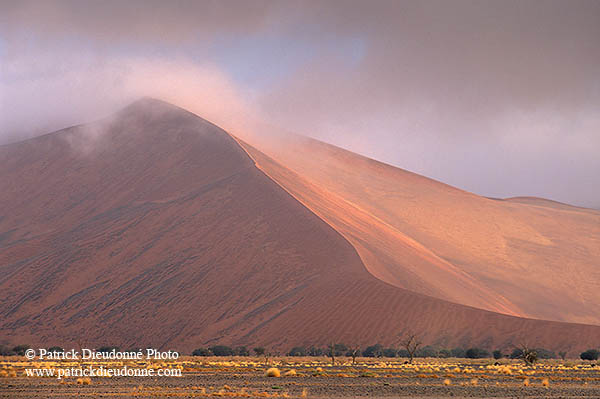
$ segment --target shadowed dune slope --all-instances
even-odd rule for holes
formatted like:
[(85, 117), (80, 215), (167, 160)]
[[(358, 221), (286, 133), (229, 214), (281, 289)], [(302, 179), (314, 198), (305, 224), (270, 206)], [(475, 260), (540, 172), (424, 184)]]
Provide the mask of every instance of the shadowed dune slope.
[(488, 199), (404, 170), (390, 166), (325, 143), (299, 136), (287, 135), (284, 140), (264, 140), (249, 137), (250, 144), (262, 150), (255, 155), (258, 166), (298, 199), (347, 238), (357, 250), (369, 271), (378, 278), (396, 286), (455, 302), (506, 314), (550, 320), (600, 324), (600, 236), (600, 212), (542, 199), (523, 197), (504, 200)]
[(258, 345), (284, 349), (300, 344), (324, 345), (332, 339), (357, 344), (394, 343), (399, 333), (409, 328), (421, 334), (426, 342), (451, 346), (470, 345), (500, 347), (522, 342), (554, 349), (580, 350), (596, 343), (600, 327), (523, 319), (480, 310), (415, 293), (383, 282), (368, 272), (352, 244), (261, 171), (237, 142), (224, 131), (188, 112), (155, 100), (141, 100), (108, 119), (84, 126), (74, 127), (34, 139), (0, 147), (0, 325), (0, 338), (15, 343), (93, 347), (111, 345), (188, 350), (213, 343)]

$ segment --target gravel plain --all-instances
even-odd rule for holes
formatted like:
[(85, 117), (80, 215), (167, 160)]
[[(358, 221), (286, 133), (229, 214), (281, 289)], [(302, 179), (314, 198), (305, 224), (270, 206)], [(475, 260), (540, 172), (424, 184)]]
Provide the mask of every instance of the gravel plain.
[[(423, 398), (576, 398), (581, 397), (600, 398), (600, 367), (587, 363), (550, 361), (542, 362), (533, 367), (524, 367), (520, 362), (505, 360), (498, 362), (489, 359), (469, 361), (462, 359), (420, 359), (413, 365), (407, 364), (401, 359), (358, 359), (354, 365), (350, 359), (343, 358), (334, 366), (324, 358), (282, 358), (270, 359), (269, 363), (257, 358), (187, 358), (165, 363), (140, 362), (136, 363), (98, 362), (93, 366), (120, 367), (125, 365), (129, 367), (180, 370), (182, 377), (95, 377), (88, 380), (81, 378), (29, 377), (24, 374), (27, 367), (73, 367), (65, 362), (44, 363), (4, 358), (0, 364), (0, 398), (113, 398), (168, 397), (191, 398), (203, 397), (366, 398), (418, 397)], [(279, 369), (280, 377), (266, 377), (266, 370), (272, 367)]]

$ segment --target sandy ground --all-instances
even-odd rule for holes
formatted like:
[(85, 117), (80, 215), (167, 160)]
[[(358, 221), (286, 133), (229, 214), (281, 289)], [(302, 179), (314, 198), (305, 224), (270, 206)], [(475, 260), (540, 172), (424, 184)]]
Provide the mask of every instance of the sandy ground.
[[(388, 360), (360, 359), (353, 365), (349, 359), (343, 359), (334, 367), (323, 358), (284, 358), (272, 359), (267, 366), (261, 358), (241, 358), (226, 360), (219, 358), (187, 358), (165, 363), (94, 363), (95, 368), (100, 365), (115, 367), (127, 364), (131, 367), (182, 369), (182, 377), (152, 377), (92, 378), (88, 386), (74, 378), (59, 379), (23, 376), (26, 367), (69, 367), (64, 363), (35, 364), (5, 358), (0, 370), (9, 373), (14, 370), (17, 377), (0, 377), (0, 398), (47, 398), (90, 397), (99, 398), (122, 397), (285, 397), (334, 398), (369, 397), (373, 398), (406, 397), (440, 398), (495, 397), (500, 398), (533, 397), (545, 398), (600, 397), (600, 367), (580, 362), (565, 362), (548, 361), (533, 367), (524, 367), (517, 362), (504, 361), (499, 365), (488, 359), (480, 361), (421, 359), (414, 365), (405, 365), (401, 359)], [(267, 377), (265, 373), (269, 366), (276, 366), (281, 372), (281, 377)], [(295, 375), (283, 375), (288, 370), (294, 370)]]

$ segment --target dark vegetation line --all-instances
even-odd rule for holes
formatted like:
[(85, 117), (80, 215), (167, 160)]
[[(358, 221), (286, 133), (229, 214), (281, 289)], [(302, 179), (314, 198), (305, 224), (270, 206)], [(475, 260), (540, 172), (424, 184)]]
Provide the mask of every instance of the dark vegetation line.
[[(432, 346), (401, 348), (386, 348), (379, 344), (369, 346), (364, 349), (357, 347), (349, 347), (343, 344), (332, 344), (324, 348), (312, 346), (311, 347), (297, 346), (284, 353), (271, 351), (263, 347), (256, 347), (251, 350), (244, 346), (232, 348), (224, 345), (217, 345), (196, 349), (190, 355), (195, 356), (248, 356), (252, 354), (265, 357), (282, 356), (302, 357), (306, 356), (319, 357), (330, 357), (335, 361), (336, 357), (346, 356), (354, 359), (358, 357), (381, 358), (408, 358), (412, 363), (412, 358), (460, 358), (479, 359), (488, 358), (501, 359), (506, 358), (523, 360), (527, 363), (533, 363), (539, 359), (566, 359), (566, 352), (560, 352), (556, 353), (542, 348), (515, 348), (511, 353), (498, 350), (490, 351), (478, 347), (467, 348), (440, 349)], [(26, 350), (32, 348), (28, 345), (18, 345), (11, 348), (0, 344), (0, 356), (24, 356)], [(600, 349), (589, 349), (579, 354), (582, 360), (597, 361), (600, 356)], [(102, 346), (96, 351), (109, 352), (113, 350), (119, 351), (120, 347), (112, 346)], [(63, 348), (56, 346), (48, 348), (48, 351), (64, 352)], [(138, 350), (142, 348), (132, 348), (123, 350), (129, 352)]]
[[(304, 356), (323, 357), (339, 357), (343, 356), (348, 357), (395, 358), (410, 358), (411, 354), (408, 349), (386, 348), (379, 344), (369, 346), (364, 349), (358, 349), (341, 344), (336, 344), (323, 348), (314, 346), (310, 347), (297, 346), (286, 352), (271, 352), (263, 347), (254, 348), (250, 351), (247, 347), (243, 346), (234, 348), (223, 345), (218, 345), (197, 349), (192, 352), (192, 356), (250, 356), (252, 351), (255, 356), (295, 356), (300, 357)], [(489, 358), (500, 359), (504, 358), (521, 359), (528, 355), (530, 360), (545, 359), (566, 359), (566, 351), (557, 353), (543, 348), (528, 349), (524, 348), (516, 348), (510, 352), (504, 352), (500, 350), (489, 351), (484, 349), (475, 347), (467, 348), (440, 349), (432, 346), (424, 346), (413, 353), (414, 358), (465, 358), (476, 359)], [(580, 354), (581, 360), (597, 360), (600, 356), (600, 351), (596, 349), (588, 349)]]

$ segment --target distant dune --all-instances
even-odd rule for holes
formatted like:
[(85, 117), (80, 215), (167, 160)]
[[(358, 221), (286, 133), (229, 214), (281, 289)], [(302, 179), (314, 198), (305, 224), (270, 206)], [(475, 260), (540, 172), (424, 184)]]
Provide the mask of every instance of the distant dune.
[(450, 347), (466, 345), (507, 348), (520, 343), (574, 351), (597, 345), (600, 326), (528, 319), (477, 309), (464, 304), (510, 314), (598, 322), (597, 272), (597, 212), (562, 210), (486, 199), (309, 139), (285, 154), (286, 163), (280, 163), (192, 113), (156, 100), (139, 100), (107, 120), (0, 147), (0, 333), (0, 339), (36, 345), (135, 346), (188, 350), (208, 344), (261, 345), (282, 349), (304, 344), (325, 345), (333, 340), (350, 344), (396, 343), (399, 334), (409, 329), (419, 333), (426, 342)]
[(520, 203), (552, 208), (572, 211), (579, 210), (582, 212), (594, 212), (598, 213), (598, 210), (576, 206), (564, 203), (543, 198), (522, 196), (523, 197), (514, 197), (503, 199), (503, 201), (507, 201)]

